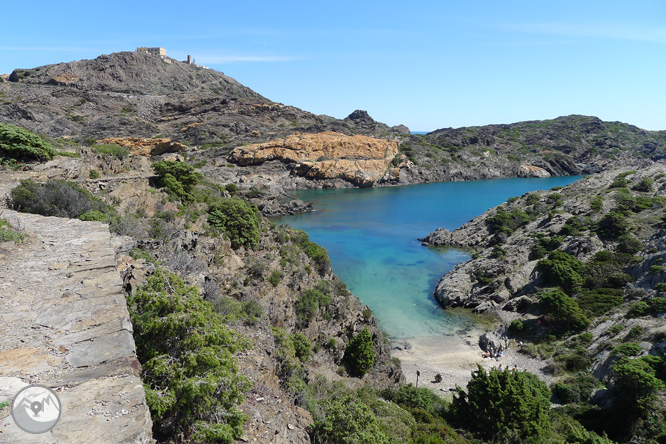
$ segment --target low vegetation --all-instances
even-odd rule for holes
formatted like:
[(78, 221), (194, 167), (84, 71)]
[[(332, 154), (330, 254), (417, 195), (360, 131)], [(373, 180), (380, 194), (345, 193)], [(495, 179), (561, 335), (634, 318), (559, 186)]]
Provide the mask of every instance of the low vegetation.
[(31, 132), (15, 125), (0, 123), (0, 164), (7, 164), (12, 165), (17, 162), (36, 161), (46, 161), (51, 159), (57, 154), (50, 142)]

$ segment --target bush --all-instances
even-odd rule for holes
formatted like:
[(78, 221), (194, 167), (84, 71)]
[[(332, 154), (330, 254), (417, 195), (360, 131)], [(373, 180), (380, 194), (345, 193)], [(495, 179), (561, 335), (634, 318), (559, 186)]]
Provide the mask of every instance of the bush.
[(52, 159), (56, 154), (50, 143), (30, 131), (14, 125), (0, 123), (0, 164), (7, 160), (12, 159), (16, 161), (46, 161)]
[(100, 176), (100, 174), (98, 170), (92, 169), (89, 172), (89, 178), (95, 180), (93, 179), (98, 179)]
[(230, 183), (225, 186), (225, 190), (231, 194), (232, 195), (236, 194), (238, 191), (237, 185), (233, 183)]
[(374, 366), (375, 354), (373, 344), (372, 335), (366, 327), (349, 342), (345, 351), (344, 360), (349, 365), (350, 373), (354, 376), (362, 377)]
[(137, 355), (143, 367), (142, 377), (145, 387), (147, 403), (151, 411), (155, 438), (166, 441), (179, 435), (195, 441), (205, 438), (206, 442), (229, 443), (243, 434), (243, 425), (248, 417), (236, 408), (244, 399), (244, 393), (251, 388), (251, 381), (239, 374), (234, 354), (252, 346), (249, 341), (226, 327), (222, 316), (214, 312), (211, 305), (199, 296), (196, 287), (186, 286), (183, 280), (159, 267), (153, 276), (149, 277), (146, 284), (127, 297), (134, 333)]
[(602, 217), (602, 218), (598, 223), (596, 231), (599, 236), (606, 239), (616, 239), (626, 234), (629, 228), (629, 225), (624, 215), (616, 210), (614, 210)]
[(130, 151), (126, 148), (115, 144), (100, 144), (98, 145), (93, 145), (91, 148), (97, 152), (104, 155), (117, 158), (119, 160), (124, 158), (129, 155)]
[(622, 344), (617, 347), (612, 351), (611, 356), (616, 358), (636, 356), (641, 353), (642, 349), (639, 344), (628, 342)]
[(385, 399), (406, 408), (423, 410), (432, 413), (439, 413), (443, 410), (444, 404), (442, 399), (431, 390), (426, 388), (418, 388), (411, 384), (402, 386), (398, 389), (389, 388), (385, 389), (381, 392), (381, 396)]
[(600, 196), (596, 196), (590, 200), (590, 206), (593, 211), (597, 213), (601, 211), (603, 207), (603, 198)]
[(312, 346), (310, 342), (304, 334), (300, 332), (297, 332), (293, 334), (292, 333), (291, 338), (295, 352), (295, 356), (303, 363), (308, 362), (311, 356)]
[(477, 431), (480, 438), (499, 442), (522, 443), (529, 437), (537, 436), (544, 438), (550, 435), (550, 425), (548, 416), (551, 395), (548, 387), (533, 374), (525, 372), (514, 372), (492, 369), (487, 373), (480, 365), (477, 371), (472, 373), (472, 377), (467, 386), (467, 393), (458, 386), (450, 410), (454, 420), (463, 428)]
[(612, 309), (621, 305), (623, 301), (623, 290), (610, 288), (597, 288), (590, 290), (584, 290), (579, 293), (576, 299), (579, 306), (588, 317), (597, 317), (606, 313)]
[(277, 286), (284, 276), (283, 272), (278, 270), (274, 270), (271, 274), (268, 280), (274, 287), (278, 287)]
[(637, 191), (644, 192), (648, 192), (652, 191), (652, 187), (653, 183), (652, 179), (648, 178), (644, 178), (638, 182), (632, 189)]
[(560, 290), (556, 290), (541, 295), (540, 300), (540, 306), (541, 310), (551, 321), (555, 323), (557, 327), (567, 331), (578, 331), (586, 328), (590, 322), (578, 305), (575, 300), (570, 297)]
[(0, 242), (10, 242), (21, 243), (26, 238), (23, 234), (13, 228), (11, 224), (7, 220), (0, 218)]
[(313, 444), (344, 443), (361, 443), (388, 444), (392, 442), (390, 438), (382, 430), (376, 417), (368, 406), (352, 394), (341, 398), (329, 399), (320, 402), (321, 412), (315, 416), (313, 422), (308, 429)]
[(618, 244), (617, 248), (619, 252), (624, 253), (630, 254), (634, 254), (638, 252), (644, 248), (643, 243), (630, 235), (623, 235), (618, 238)]
[(236, 198), (230, 198), (210, 205), (208, 209), (208, 223), (215, 228), (221, 230), (227, 234), (231, 242), (233, 248), (237, 249), (241, 246), (252, 248), (258, 243), (260, 230), (261, 215), (258, 209), (252, 204)]
[(297, 327), (303, 329), (307, 328), (314, 317), (319, 310), (324, 311), (327, 305), (330, 304), (331, 300), (330, 296), (317, 289), (309, 289), (302, 292), (294, 305), (294, 309), (297, 317)]
[(538, 270), (543, 274), (544, 283), (548, 285), (560, 286), (566, 290), (571, 291), (583, 284), (583, 279), (580, 273), (583, 272), (584, 264), (571, 255), (559, 250), (555, 250), (549, 254), (548, 258), (538, 262)]
[(555, 398), (562, 403), (566, 404), (573, 403), (584, 402), (588, 400), (592, 394), (593, 390), (600, 385), (599, 381), (593, 376), (585, 373), (581, 373), (576, 376), (557, 383), (552, 388), (552, 393)]
[(508, 212), (501, 207), (499, 207), (494, 215), (488, 219), (489, 231), (494, 234), (500, 233), (504, 233), (508, 235), (512, 234), (516, 229), (528, 223), (530, 219), (528, 215), (522, 210), (518, 209), (514, 209), (510, 212)]
[(627, 407), (628, 412), (635, 411), (644, 411), (649, 408), (654, 395), (656, 392), (664, 387), (664, 383), (656, 378), (654, 369), (646, 362), (640, 359), (630, 359), (623, 356), (615, 365), (613, 369), (612, 376), (616, 386), (613, 391), (617, 403), (619, 403)]
[(160, 161), (153, 164), (152, 168), (158, 176), (158, 187), (162, 187), (166, 188), (168, 193), (178, 197), (184, 203), (194, 202), (194, 197), (192, 192), (203, 176), (195, 172), (193, 167), (187, 163), (174, 161)]
[(109, 206), (86, 190), (73, 183), (61, 180), (52, 180), (40, 185), (30, 180), (24, 180), (10, 192), (9, 207), (20, 212), (39, 214), (45, 216), (52, 216), (74, 218), (78, 218), (86, 213), (95, 211), (109, 215), (115, 215), (115, 211)]
[(650, 311), (650, 307), (647, 303), (643, 301), (639, 301), (631, 305), (628, 311), (627, 316), (631, 318), (641, 317), (646, 315)]
[(522, 320), (518, 319), (515, 319), (510, 323), (508, 328), (511, 333), (515, 335), (519, 335), (523, 333), (524, 329), (524, 324)]

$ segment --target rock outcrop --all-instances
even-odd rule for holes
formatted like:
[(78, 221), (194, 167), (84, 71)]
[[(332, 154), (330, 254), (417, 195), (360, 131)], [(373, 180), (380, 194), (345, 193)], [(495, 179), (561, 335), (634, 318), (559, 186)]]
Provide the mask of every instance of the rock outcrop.
[(161, 155), (167, 153), (175, 153), (187, 150), (187, 147), (181, 143), (173, 141), (167, 138), (150, 139), (130, 137), (115, 137), (97, 140), (95, 144), (115, 144), (129, 149), (131, 154), (144, 156), (148, 157)]
[(25, 243), (1, 250), (0, 259), (0, 297), (2, 333), (0, 337), (0, 394), (14, 396), (20, 388), (30, 384), (42, 384), (56, 391), (61, 401), (63, 413), (59, 422), (51, 432), (41, 435), (26, 434), (14, 424), (8, 408), (0, 410), (0, 441), (15, 443), (152, 443), (152, 424), (140, 375), (141, 367), (136, 357), (131, 325), (107, 225), (99, 223), (24, 214), (3, 210), (2, 216), (28, 235)]
[(350, 136), (334, 132), (324, 132), (316, 134), (295, 134), (282, 139), (275, 140), (265, 143), (238, 147), (231, 152), (231, 159), (242, 166), (258, 164), (273, 160), (294, 164), (292, 174), (313, 179), (342, 179), (360, 187), (372, 186), (377, 183), (399, 179), (399, 169), (392, 167), (391, 162), (398, 153), (397, 142), (374, 138), (360, 135)]

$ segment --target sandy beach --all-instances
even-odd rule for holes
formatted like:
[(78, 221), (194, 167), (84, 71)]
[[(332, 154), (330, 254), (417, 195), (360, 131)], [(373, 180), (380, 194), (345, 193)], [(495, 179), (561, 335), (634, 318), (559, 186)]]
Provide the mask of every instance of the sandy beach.
[[(444, 335), (410, 339), (404, 339), (392, 341), (392, 356), (400, 359), (407, 382), (416, 384), (417, 372), (420, 371), (419, 387), (427, 387), (447, 394), (457, 385), (465, 388), (471, 377), (471, 372), (477, 369), (477, 363), (487, 369), (500, 366), (511, 369), (515, 366), (518, 371), (528, 371), (536, 374), (549, 385), (553, 381), (552, 376), (543, 373), (544, 362), (518, 352), (518, 345), (511, 342), (508, 349), (504, 351), (504, 356), (498, 360), (482, 357), (482, 351), (478, 345), (478, 338), (483, 333), (482, 329), (465, 332), (461, 331), (456, 335)], [(436, 384), (435, 377), (439, 373), (442, 377), (442, 381)]]

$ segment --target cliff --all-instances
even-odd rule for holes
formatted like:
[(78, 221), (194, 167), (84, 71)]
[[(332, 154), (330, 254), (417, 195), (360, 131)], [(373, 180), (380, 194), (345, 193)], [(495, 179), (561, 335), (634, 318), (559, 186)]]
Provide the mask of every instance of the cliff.
[(316, 134), (295, 134), (280, 140), (274, 140), (266, 143), (237, 147), (231, 153), (230, 158), (241, 166), (259, 164), (273, 160), (292, 164), (291, 173), (297, 176), (321, 180), (342, 179), (359, 187), (368, 187), (382, 182), (399, 180), (399, 169), (391, 166), (391, 162), (398, 153), (397, 142), (359, 135), (351, 136), (333, 132), (324, 132)]

